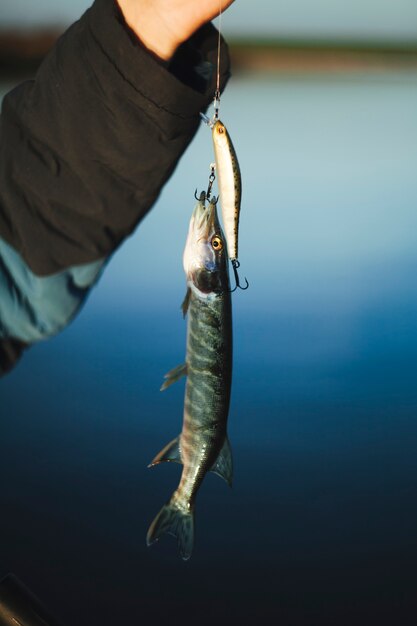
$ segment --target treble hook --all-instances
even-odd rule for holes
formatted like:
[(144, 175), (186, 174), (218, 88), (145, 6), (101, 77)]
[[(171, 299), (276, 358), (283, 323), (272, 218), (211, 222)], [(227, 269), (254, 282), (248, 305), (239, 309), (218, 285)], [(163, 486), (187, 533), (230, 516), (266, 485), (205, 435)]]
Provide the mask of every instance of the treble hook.
[(237, 271), (240, 266), (240, 262), (236, 259), (232, 259), (231, 261), (235, 279), (236, 284), (234, 288), (235, 289), (230, 290), (230, 293), (232, 293), (238, 288), (242, 290), (246, 290), (249, 286), (249, 284), (246, 278), (245, 276), (245, 278), (246, 286), (244, 287), (240, 284), (240, 280), (239, 278), (238, 271)]
[(195, 199), (200, 202), (204, 202), (206, 198), (206, 192), (204, 191), (201, 192), (199, 197), (197, 194), (197, 187), (194, 194)]

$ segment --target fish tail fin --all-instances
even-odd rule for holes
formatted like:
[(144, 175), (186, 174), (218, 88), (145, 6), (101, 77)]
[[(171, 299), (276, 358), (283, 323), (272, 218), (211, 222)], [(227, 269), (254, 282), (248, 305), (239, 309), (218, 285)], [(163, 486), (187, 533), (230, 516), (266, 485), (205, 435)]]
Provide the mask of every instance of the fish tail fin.
[(172, 501), (163, 506), (151, 524), (147, 534), (146, 541), (148, 546), (157, 541), (164, 534), (170, 534), (177, 538), (178, 546), (182, 559), (187, 560), (191, 557), (194, 540), (194, 510), (186, 511), (180, 508)]

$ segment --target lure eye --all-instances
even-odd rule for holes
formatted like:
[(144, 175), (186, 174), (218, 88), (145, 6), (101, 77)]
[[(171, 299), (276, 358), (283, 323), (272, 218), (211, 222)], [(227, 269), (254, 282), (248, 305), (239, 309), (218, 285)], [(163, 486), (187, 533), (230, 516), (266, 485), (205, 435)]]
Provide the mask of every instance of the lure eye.
[(225, 128), (223, 126), (219, 125), (218, 129), (218, 133), (221, 134), (223, 134), (225, 132)]
[(220, 237), (218, 236), (214, 236), (211, 241), (212, 249), (213, 247), (214, 251), (218, 251), (222, 250), (223, 246), (223, 243)]

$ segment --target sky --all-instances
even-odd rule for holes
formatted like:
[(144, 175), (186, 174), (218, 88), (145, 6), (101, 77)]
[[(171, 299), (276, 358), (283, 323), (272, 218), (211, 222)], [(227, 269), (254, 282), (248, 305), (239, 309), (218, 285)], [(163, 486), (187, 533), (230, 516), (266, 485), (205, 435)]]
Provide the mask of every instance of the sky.
[[(251, 0), (237, 0), (225, 17), (223, 23), (225, 34), (242, 35), (320, 38), (347, 38), (383, 40), (417, 40), (417, 0), (262, 0), (258, 3)], [(91, 4), (90, 0), (39, 0), (35, 3), (31, 0), (3, 0), (0, 4), (0, 27), (5, 28), (12, 26), (43, 26), (72, 23)]]

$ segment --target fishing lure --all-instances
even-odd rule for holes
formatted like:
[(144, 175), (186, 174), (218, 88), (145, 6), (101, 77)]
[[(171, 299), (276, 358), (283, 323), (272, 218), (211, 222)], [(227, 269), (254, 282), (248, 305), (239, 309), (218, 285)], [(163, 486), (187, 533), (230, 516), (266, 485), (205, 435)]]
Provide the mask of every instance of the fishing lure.
[(212, 134), (215, 158), (215, 163), (211, 167), (210, 183), (207, 196), (209, 197), (215, 176), (214, 171), (217, 172), (220, 201), (222, 213), (222, 219), (225, 232), (229, 255), (234, 273), (236, 285), (233, 291), (238, 287), (244, 290), (250, 285), (245, 277), (246, 287), (241, 286), (237, 270), (240, 266), (238, 259), (238, 237), (242, 190), (241, 172), (235, 149), (229, 134), (224, 124), (218, 119), (219, 95), (215, 95), (215, 113), (212, 119), (201, 113), (200, 114), (205, 123), (212, 129)]
[(224, 229), (228, 247), (229, 258), (232, 262), (237, 260), (238, 256), (238, 230), (241, 204), (242, 186), (240, 168), (234, 147), (229, 134), (224, 124), (218, 119), (212, 124), (212, 134), (220, 199)]

